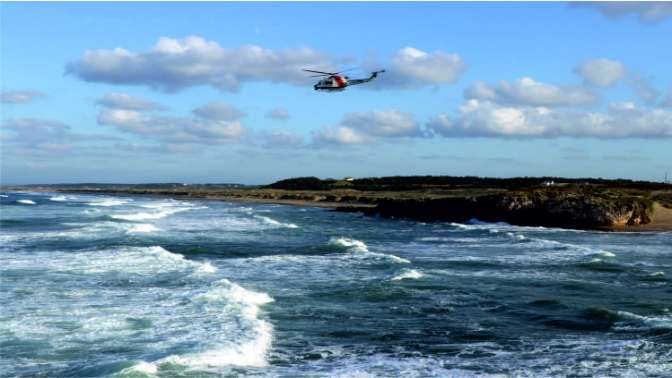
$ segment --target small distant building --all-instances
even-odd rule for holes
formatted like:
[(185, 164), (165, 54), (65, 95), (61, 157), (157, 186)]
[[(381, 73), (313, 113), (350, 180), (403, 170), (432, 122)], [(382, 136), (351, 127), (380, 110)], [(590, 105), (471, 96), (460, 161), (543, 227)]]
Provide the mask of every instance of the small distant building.
[(346, 177), (345, 176), (344, 180), (350, 182), (354, 181), (354, 178), (352, 177), (348, 177), (350, 176)]
[(550, 187), (555, 185), (555, 182), (551, 180), (547, 180), (542, 183), (542, 186), (546, 187)]

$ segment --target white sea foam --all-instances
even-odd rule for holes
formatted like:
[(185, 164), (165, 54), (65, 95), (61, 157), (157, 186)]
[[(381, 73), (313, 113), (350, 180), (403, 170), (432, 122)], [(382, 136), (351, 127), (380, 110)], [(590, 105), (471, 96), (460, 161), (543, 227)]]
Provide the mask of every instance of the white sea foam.
[(525, 238), (530, 242), (535, 244), (542, 248), (559, 248), (571, 250), (578, 252), (582, 255), (588, 254), (589, 255), (594, 255), (602, 257), (613, 257), (617, 256), (613, 253), (599, 248), (597, 248), (569, 243), (561, 242), (552, 240), (540, 238)]
[(398, 281), (408, 279), (417, 279), (421, 278), (425, 275), (424, 274), (417, 270), (413, 269), (404, 269), (404, 271), (400, 274), (392, 278), (392, 281)]
[(116, 199), (108, 198), (106, 199), (98, 199), (87, 203), (87, 205), (92, 206), (110, 207), (115, 206), (119, 206), (125, 204), (129, 202), (129, 200), (121, 199)]
[(523, 241), (527, 240), (527, 237), (525, 235), (518, 233), (510, 232), (506, 232), (506, 235), (516, 241)]
[(20, 199), (22, 200), (17, 200), (18, 203), (29, 205), (36, 205), (36, 203), (34, 201), (25, 199)]
[(133, 225), (128, 231), (128, 232), (133, 233), (149, 233), (159, 231), (161, 230), (155, 226), (151, 224), (136, 224), (138, 225)]
[(188, 370), (216, 372), (223, 367), (230, 366), (240, 366), (263, 367), (267, 365), (266, 356), (272, 344), (272, 326), (266, 321), (259, 318), (259, 307), (274, 301), (267, 293), (250, 291), (226, 279), (222, 279), (214, 283), (208, 291), (193, 296), (192, 302), (202, 304), (206, 313), (212, 311), (214, 316), (221, 317), (225, 314), (232, 316), (244, 332), (237, 334), (235, 338), (225, 334), (214, 334), (205, 341), (204, 347), (205, 351), (178, 355), (173, 355), (151, 362), (139, 361), (136, 365), (121, 372), (124, 375), (137, 372), (153, 375), (159, 373), (162, 368), (176, 364), (184, 367)]
[(417, 240), (423, 241), (434, 242), (440, 242), (449, 241), (452, 239), (445, 237), (422, 237)]
[[(216, 269), (208, 263), (192, 261), (158, 246), (85, 251), (75, 253), (49, 251), (46, 259), (38, 254), (23, 254), (3, 265), (5, 269), (39, 273), (44, 279), (70, 277), (52, 287), (43, 287), (43, 281), (33, 286), (26, 280), (26, 289), (31, 291), (31, 300), (17, 303), (17, 315), (7, 324), (19, 338), (39, 337), (52, 339), (51, 351), (56, 354), (75, 345), (95, 345), (100, 348), (116, 348), (121, 340), (152, 339), (142, 346), (147, 355), (165, 355), (166, 351), (174, 353), (158, 360), (138, 361), (130, 368), (125, 369), (118, 375), (173, 375), (176, 367), (180, 371), (207, 371), (215, 373), (226, 372), (229, 366), (250, 366), (261, 367), (267, 365), (266, 356), (273, 340), (273, 328), (260, 314), (261, 307), (274, 301), (267, 293), (246, 289), (235, 283), (217, 276)], [(153, 284), (153, 279), (180, 283), (169, 286)], [(186, 352), (175, 352), (185, 345), (189, 346)], [(36, 269), (35, 261), (45, 261)], [(132, 285), (121, 291), (119, 285)], [(32, 306), (40, 305), (40, 311), (35, 311)], [(87, 357), (81, 352), (77, 357)], [(69, 300), (54, 300), (55, 297)]]
[(5, 198), (9, 197), (7, 196), (9, 195), (4, 195), (0, 194), (0, 197)]
[[(177, 272), (200, 274), (214, 273), (217, 269), (208, 262), (199, 262), (185, 259), (183, 255), (171, 252), (159, 246), (149, 247), (127, 247), (114, 250), (108, 250), (80, 252), (71, 256), (65, 256), (61, 259), (52, 257), (44, 262), (43, 267), (51, 271), (88, 274), (115, 273), (125, 276), (132, 275), (141, 275), (152, 279), (156, 274)], [(22, 260), (17, 259), (14, 263), (20, 265)]]
[(360, 252), (364, 253), (369, 252), (368, 246), (363, 242), (359, 240), (342, 237), (337, 238), (333, 237), (329, 241), (329, 245), (335, 246), (339, 246), (348, 248), (353, 251)]
[(65, 202), (69, 200), (68, 197), (64, 196), (54, 196), (50, 198), (51, 201), (60, 202)]
[(474, 229), (474, 227), (464, 224), (452, 222), (448, 225), (461, 229), (466, 230)]
[(139, 212), (135, 213), (115, 214), (109, 216), (116, 219), (131, 221), (151, 220), (164, 218), (170, 215), (180, 212), (197, 209), (202, 209), (203, 207), (178, 207), (174, 208), (166, 208), (159, 211), (153, 212)]
[(618, 311), (617, 314), (623, 320), (618, 322), (613, 327), (618, 330), (629, 330), (652, 329), (672, 329), (672, 317), (668, 316), (644, 316), (624, 311)]
[(179, 202), (172, 199), (168, 199), (170, 200), (158, 202), (153, 202), (141, 204), (139, 206), (144, 208), (155, 209), (170, 207), (174, 207), (180, 204), (179, 203)]
[(391, 260), (398, 263), (410, 263), (409, 260), (390, 254), (378, 253), (369, 251), (368, 246), (363, 242), (359, 240), (342, 237), (331, 237), (328, 243), (329, 245), (347, 248), (353, 255), (353, 257), (366, 258), (370, 258), (380, 260)]
[(272, 226), (282, 227), (289, 228), (297, 228), (299, 227), (295, 224), (291, 223), (283, 223), (269, 217), (257, 215), (254, 216), (254, 217), (261, 220), (265, 223)]
[(666, 274), (662, 271), (656, 271), (658, 272), (654, 272), (649, 275), (651, 277), (661, 277), (665, 275)]

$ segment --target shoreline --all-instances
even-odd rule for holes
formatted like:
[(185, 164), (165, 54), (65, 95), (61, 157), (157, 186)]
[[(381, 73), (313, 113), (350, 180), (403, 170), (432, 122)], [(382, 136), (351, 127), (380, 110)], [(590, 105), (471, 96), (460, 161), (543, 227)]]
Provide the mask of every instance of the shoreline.
[(169, 198), (208, 200), (242, 203), (272, 204), (302, 207), (309, 207), (333, 209), (346, 207), (353, 208), (374, 208), (375, 204), (359, 203), (349, 203), (345, 204), (341, 202), (327, 201), (315, 201), (304, 199), (287, 199), (250, 197), (188, 194), (172, 193), (153, 193), (139, 192), (130, 190), (126, 191), (114, 190), (80, 190), (58, 189), (33, 189), (29, 190), (25, 189), (14, 189), (10, 191), (19, 192), (54, 193), (87, 194), (102, 194), (118, 196), (142, 196), (162, 198)]
[[(81, 194), (100, 194), (120, 196), (146, 196), (164, 198), (211, 200), (238, 203), (270, 204), (292, 206), (321, 208), (344, 212), (356, 212), (366, 216), (379, 216), (395, 219), (407, 219), (434, 222), (446, 221), (453, 222), (463, 222), (473, 219), (489, 222), (502, 221), (513, 225), (528, 226), (538, 226), (555, 228), (609, 232), (632, 232), (655, 233), (672, 231), (672, 210), (656, 202), (652, 206), (648, 223), (627, 225), (623, 222), (610, 225), (588, 226), (568, 223), (560, 224), (549, 223), (547, 217), (537, 215), (522, 222), (509, 219), (504, 216), (497, 218), (480, 217), (476, 214), (458, 219), (447, 219), (444, 214), (460, 210), (459, 205), (465, 200), (464, 196), (447, 197), (429, 196), (425, 193), (394, 193), (399, 199), (389, 199), (390, 194), (385, 192), (371, 193), (358, 193), (360, 197), (344, 196), (336, 196), (332, 193), (323, 191), (284, 191), (264, 189), (232, 189), (206, 192), (197, 190), (167, 190), (128, 188), (107, 189), (103, 188), (84, 188), (80, 189), (51, 187), (47, 188), (29, 188), (24, 187), (11, 189), (18, 192), (24, 191)], [(442, 202), (448, 200), (457, 200), (458, 208), (447, 207)], [(430, 213), (424, 213), (416, 211), (419, 206), (430, 207)], [(384, 214), (385, 206), (394, 208), (392, 213)], [(354, 198), (363, 199), (363, 202), (355, 202)]]

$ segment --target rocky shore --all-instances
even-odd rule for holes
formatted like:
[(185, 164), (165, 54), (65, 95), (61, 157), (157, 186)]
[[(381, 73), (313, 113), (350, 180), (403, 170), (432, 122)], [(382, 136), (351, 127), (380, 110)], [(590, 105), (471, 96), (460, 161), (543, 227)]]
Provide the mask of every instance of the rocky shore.
[(472, 219), (489, 222), (501, 221), (516, 225), (554, 227), (581, 229), (612, 229), (651, 224), (654, 211), (653, 202), (643, 198), (620, 196), (609, 198), (577, 192), (561, 192), (535, 191), (527, 192), (502, 193), (472, 197), (459, 197), (432, 199), (391, 200), (383, 199), (375, 207), (368, 209), (359, 209), (339, 208), (343, 211), (361, 211), (369, 215), (376, 215), (384, 217), (407, 218), (428, 221), (444, 221), (463, 222)]
[(365, 215), (433, 221), (465, 222), (474, 219), (489, 222), (505, 222), (518, 225), (600, 230), (651, 231), (672, 230), (672, 185), (624, 180), (592, 180), (570, 179), (550, 185), (538, 178), (491, 179), (485, 178), (427, 177), (400, 177), (351, 180), (322, 180), (315, 178), (303, 178), (284, 180), (265, 187), (239, 187), (208, 185), (195, 185), (183, 186), (154, 184), (150, 185), (107, 185), (33, 186), (24, 189), (79, 193), (93, 193), (146, 195), (279, 204), (326, 207), (345, 212), (358, 212)]

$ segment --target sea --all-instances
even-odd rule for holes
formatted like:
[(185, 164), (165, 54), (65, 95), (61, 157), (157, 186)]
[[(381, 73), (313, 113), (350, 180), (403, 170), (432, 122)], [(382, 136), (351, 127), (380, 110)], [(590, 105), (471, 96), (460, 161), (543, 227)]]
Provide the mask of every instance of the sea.
[(2, 192), (0, 199), (0, 375), (4, 377), (215, 377), (227, 376), (314, 377), (668, 377), (672, 376), (672, 233), (600, 232), (514, 226), (504, 223), (435, 223), (371, 217), (319, 208), (141, 196), (88, 195), (60, 193)]

